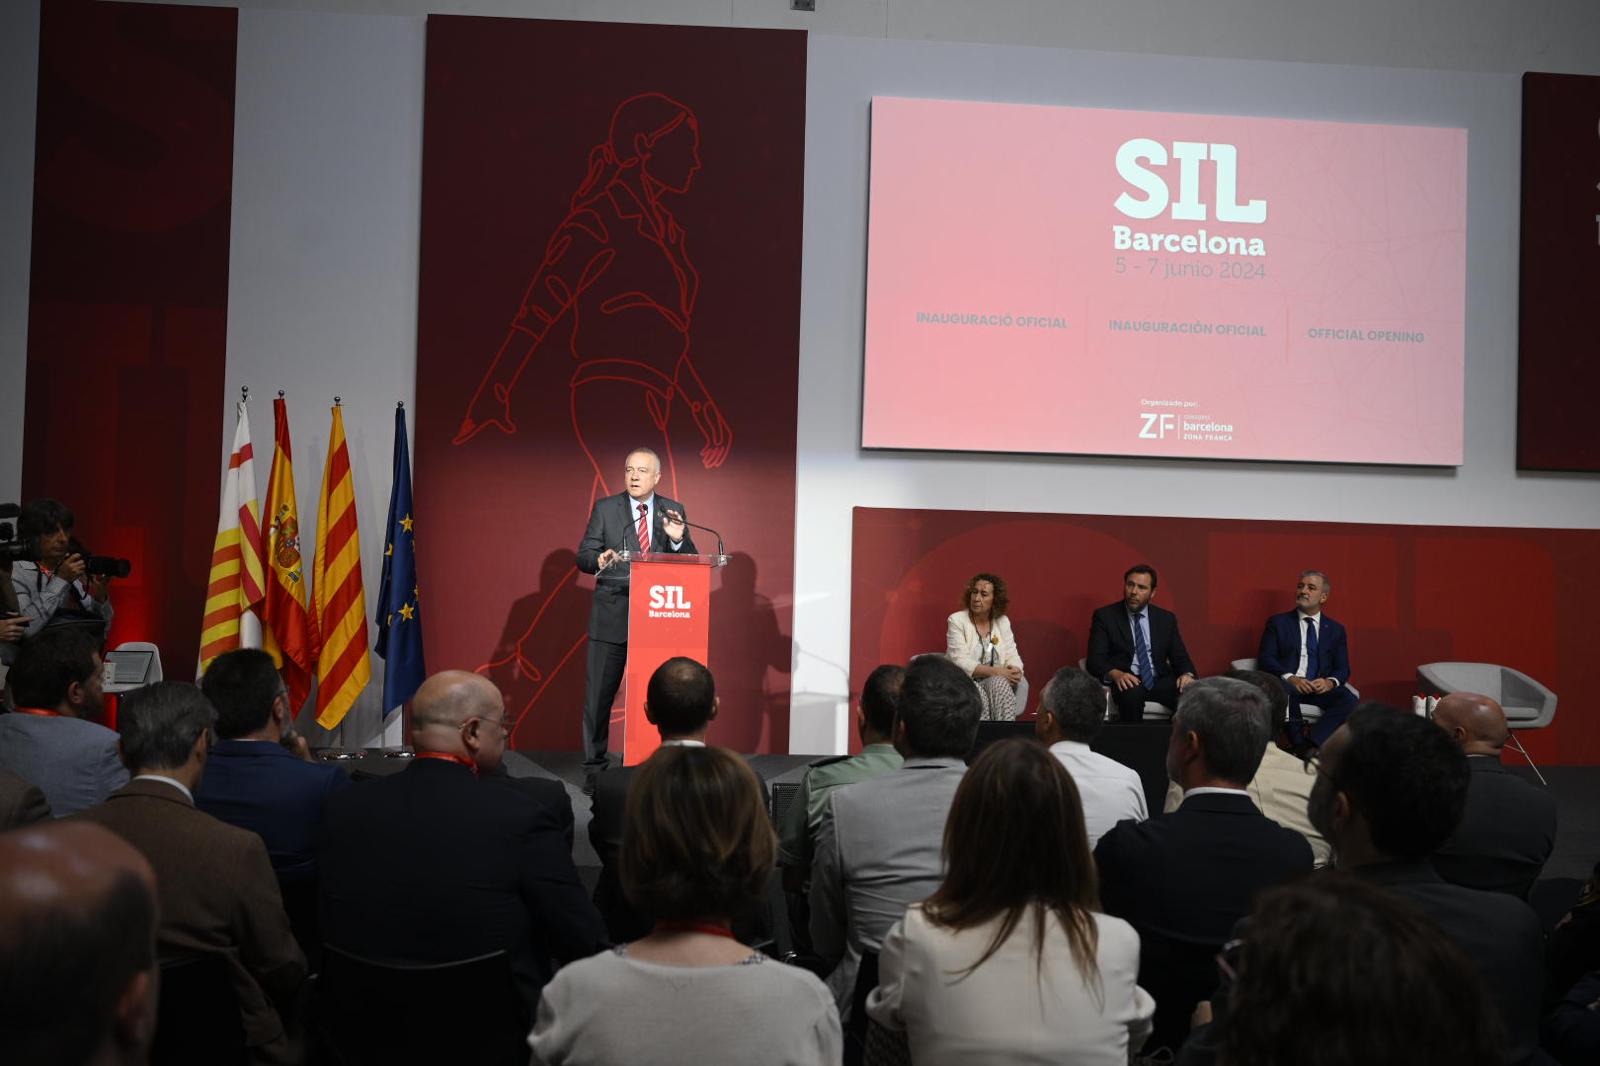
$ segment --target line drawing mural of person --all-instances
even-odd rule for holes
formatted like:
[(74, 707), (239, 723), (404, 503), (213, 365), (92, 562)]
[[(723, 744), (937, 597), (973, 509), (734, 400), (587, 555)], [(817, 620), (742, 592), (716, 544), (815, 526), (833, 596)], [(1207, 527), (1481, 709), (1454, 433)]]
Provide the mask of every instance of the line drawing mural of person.
[[(731, 450), (734, 432), (691, 361), (691, 331), (700, 278), (687, 252), (687, 236), (665, 201), (688, 191), (701, 167), (699, 122), (692, 109), (658, 91), (630, 96), (615, 108), (606, 140), (590, 149), (587, 172), (550, 240), (503, 340), (473, 396), (452, 443), (461, 447), (492, 427), (507, 436), (519, 433), (512, 411), (513, 395), (535, 355), (554, 356), (553, 347), (565, 339), (573, 369), (569, 381), (571, 426), (593, 472), (588, 501), (572, 501), (575, 529), (597, 500), (611, 493), (631, 449), (652, 446), (662, 458), (663, 493), (678, 497), (677, 462), (670, 428), (674, 405), (683, 405), (704, 440), (698, 457), (706, 470), (721, 468)], [(541, 638), (541, 623), (562, 591), (577, 587), (574, 567), (552, 588), (514, 646), (504, 643), (479, 672), (495, 675), (510, 666), (532, 693), (514, 716), (518, 725), (586, 637), (562, 633), (555, 648)]]

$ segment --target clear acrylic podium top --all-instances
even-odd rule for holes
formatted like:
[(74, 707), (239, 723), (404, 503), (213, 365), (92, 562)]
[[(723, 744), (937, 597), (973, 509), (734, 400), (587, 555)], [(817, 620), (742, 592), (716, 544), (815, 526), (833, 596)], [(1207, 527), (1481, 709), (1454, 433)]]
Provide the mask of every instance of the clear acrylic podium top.
[(618, 564), (641, 562), (663, 562), (720, 567), (727, 565), (730, 556), (723, 554), (693, 554), (662, 552), (643, 552), (624, 549), (618, 552), (617, 559)]

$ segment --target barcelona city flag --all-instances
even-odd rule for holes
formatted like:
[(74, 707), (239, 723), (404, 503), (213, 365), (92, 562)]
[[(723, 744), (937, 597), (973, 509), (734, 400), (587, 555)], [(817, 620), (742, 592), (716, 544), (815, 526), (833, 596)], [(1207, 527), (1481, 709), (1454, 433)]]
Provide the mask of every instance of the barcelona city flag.
[(236, 430), (222, 488), (220, 512), (211, 565), (200, 643), (197, 678), (219, 654), (243, 647), (254, 648), (262, 645), (261, 613), (265, 594), (262, 561), (262, 535), (253, 469), (253, 455), (246, 404), (241, 400), (236, 405)]
[(377, 636), (374, 651), (384, 662), (383, 705), (385, 716), (402, 707), (416, 691), (425, 677), (423, 644), (418, 609), (419, 590), (416, 570), (410, 466), (404, 408), (396, 409), (393, 479), (387, 522), (386, 543), (376, 617)]
[(328, 451), (319, 498), (313, 581), (314, 618), (320, 641), (316, 663), (316, 719), (323, 728), (331, 730), (338, 726), (370, 679), (366, 610), (362, 578), (355, 491), (340, 406), (333, 406)]
[(280, 396), (274, 402), (274, 449), (265, 506), (266, 529), (264, 558), (266, 578), (264, 614), (268, 638), (267, 650), (274, 655), (289, 691), (292, 711), (297, 714), (309, 697), (316, 659), (316, 631), (308, 610), (308, 593), (301, 541), (286, 401)]

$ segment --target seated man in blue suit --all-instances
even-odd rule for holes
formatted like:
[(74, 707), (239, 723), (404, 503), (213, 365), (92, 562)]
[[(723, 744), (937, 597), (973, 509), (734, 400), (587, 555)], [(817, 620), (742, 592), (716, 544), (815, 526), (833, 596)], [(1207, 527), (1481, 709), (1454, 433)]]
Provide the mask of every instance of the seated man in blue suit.
[(1269, 617), (1259, 647), (1258, 668), (1281, 678), (1290, 698), (1289, 729), (1292, 741), (1300, 741), (1303, 729), (1301, 707), (1308, 703), (1321, 709), (1322, 715), (1306, 739), (1318, 747), (1340, 726), (1359, 701), (1347, 686), (1350, 671), (1345, 627), (1321, 612), (1331, 590), (1331, 582), (1322, 571), (1308, 570), (1301, 573), (1296, 586), (1296, 609)]
[(240, 649), (218, 656), (206, 670), (200, 687), (217, 712), (216, 735), (195, 799), (197, 808), (227, 823), (257, 833), (264, 842), (288, 906), (293, 913), (292, 899), (314, 900), (315, 844), (327, 797), (348, 786), (349, 779), (339, 767), (311, 761), (303, 738), (294, 733), (289, 695), (270, 656), (261, 650)]

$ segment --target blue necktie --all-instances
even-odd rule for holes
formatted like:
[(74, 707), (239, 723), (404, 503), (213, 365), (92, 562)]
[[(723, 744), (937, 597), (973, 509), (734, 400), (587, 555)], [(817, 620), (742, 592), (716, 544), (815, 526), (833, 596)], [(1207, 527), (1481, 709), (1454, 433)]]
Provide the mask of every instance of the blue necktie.
[(1304, 620), (1306, 626), (1305, 645), (1307, 664), (1305, 676), (1308, 680), (1318, 678), (1318, 646), (1317, 627), (1315, 621), (1309, 617)]
[(1144, 613), (1133, 615), (1134, 623), (1135, 652), (1141, 669), (1141, 682), (1147, 690), (1152, 689), (1155, 682), (1154, 671), (1149, 648), (1144, 636), (1143, 627), (1141, 623)]

